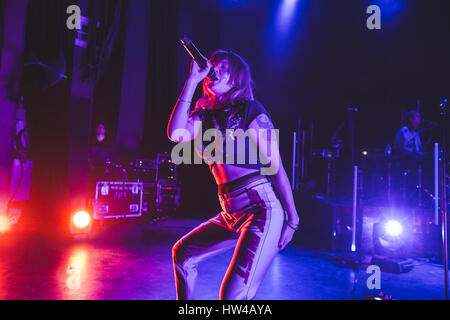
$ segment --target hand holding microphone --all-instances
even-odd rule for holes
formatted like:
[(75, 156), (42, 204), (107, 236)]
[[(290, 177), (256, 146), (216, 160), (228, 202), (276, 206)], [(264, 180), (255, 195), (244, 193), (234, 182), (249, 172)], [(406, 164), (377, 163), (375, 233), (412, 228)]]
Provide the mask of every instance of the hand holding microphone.
[(198, 82), (202, 81), (206, 77), (213, 81), (217, 79), (215, 72), (209, 60), (204, 57), (199, 51), (190, 39), (186, 35), (181, 41), (182, 44), (192, 58), (196, 63), (191, 65), (191, 73), (190, 77), (194, 80), (198, 80)]
[(195, 83), (199, 83), (207, 77), (209, 73), (212, 69), (212, 65), (209, 60), (206, 60), (206, 64), (205, 68), (201, 69), (201, 67), (193, 60), (191, 64), (189, 79), (195, 82)]

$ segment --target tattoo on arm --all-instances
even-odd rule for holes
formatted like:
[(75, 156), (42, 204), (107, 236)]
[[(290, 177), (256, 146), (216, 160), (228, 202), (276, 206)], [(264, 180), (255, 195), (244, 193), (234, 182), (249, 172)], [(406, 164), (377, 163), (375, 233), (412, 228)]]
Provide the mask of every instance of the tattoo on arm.
[(263, 129), (274, 129), (274, 127), (272, 123), (266, 114), (259, 115), (256, 119), (258, 126)]

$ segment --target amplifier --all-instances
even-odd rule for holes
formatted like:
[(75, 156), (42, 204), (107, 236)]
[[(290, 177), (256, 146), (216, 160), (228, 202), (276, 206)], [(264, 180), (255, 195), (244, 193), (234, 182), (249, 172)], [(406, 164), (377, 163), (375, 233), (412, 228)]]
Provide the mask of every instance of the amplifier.
[(131, 168), (128, 173), (128, 181), (139, 182), (143, 182), (144, 184), (151, 183), (155, 183), (156, 179), (156, 169), (146, 168)]
[(146, 215), (154, 213), (156, 206), (157, 191), (156, 184), (154, 183), (144, 183), (143, 186), (143, 195), (142, 210), (144, 215)]
[(166, 154), (158, 154), (156, 163), (157, 165), (157, 174), (156, 172), (157, 180), (159, 181), (163, 180), (168, 181), (177, 181), (177, 175), (176, 166), (171, 159), (170, 155)]
[(129, 182), (107, 181), (98, 181), (96, 184), (94, 211), (94, 219), (140, 217), (142, 214), (143, 183), (139, 182)]
[(177, 182), (170, 181), (159, 181), (157, 185), (156, 206), (157, 211), (176, 211), (180, 204), (180, 188)]
[(137, 168), (148, 169), (156, 169), (156, 167), (155, 160), (143, 159), (137, 159), (135, 163), (135, 167)]

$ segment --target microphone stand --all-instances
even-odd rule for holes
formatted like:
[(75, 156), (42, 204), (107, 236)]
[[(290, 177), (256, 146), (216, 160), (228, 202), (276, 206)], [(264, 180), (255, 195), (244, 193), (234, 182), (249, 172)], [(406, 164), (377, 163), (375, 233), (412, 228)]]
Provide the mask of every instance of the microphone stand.
[(448, 207), (446, 189), (446, 168), (447, 164), (446, 159), (446, 153), (447, 127), (448, 99), (442, 99), (440, 103), (441, 112), (442, 138), (442, 191), (442, 206), (441, 210), (442, 214), (442, 226), (443, 248), (444, 277), (445, 287), (445, 299), (448, 300), (448, 241), (447, 237), (448, 229), (448, 222), (447, 215)]

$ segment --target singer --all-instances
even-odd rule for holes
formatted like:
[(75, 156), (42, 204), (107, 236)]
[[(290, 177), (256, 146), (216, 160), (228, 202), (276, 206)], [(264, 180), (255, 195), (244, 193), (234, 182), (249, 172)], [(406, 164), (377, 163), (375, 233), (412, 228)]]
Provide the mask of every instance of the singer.
[[(201, 127), (203, 132), (209, 129), (216, 130), (229, 140), (235, 140), (229, 129), (248, 132), (246, 147), (246, 158), (258, 149), (259, 155), (275, 163), (277, 169), (275, 174), (268, 176), (261, 175), (260, 168), (267, 164), (258, 158), (257, 164), (251, 163), (228, 164), (222, 161), (216, 161), (213, 157), (207, 160), (210, 170), (218, 185), (218, 194), (222, 212), (200, 225), (180, 239), (174, 246), (172, 250), (177, 300), (194, 299), (194, 288), (197, 275), (197, 266), (200, 262), (234, 247), (234, 253), (222, 283), (219, 296), (221, 300), (240, 300), (253, 299), (270, 265), (277, 253), (289, 243), (298, 227), (299, 219), (294, 203), (289, 180), (281, 162), (276, 139), (270, 134), (257, 135), (256, 132), (268, 132), (274, 128), (269, 114), (261, 104), (254, 99), (252, 87), (253, 82), (248, 64), (238, 55), (230, 51), (215, 51), (202, 70), (193, 60), (191, 70), (182, 93), (173, 110), (168, 127), (168, 137), (175, 142), (180, 142), (175, 132), (179, 129), (189, 131), (193, 140), (198, 135)], [(192, 99), (197, 86), (203, 81), (203, 97), (198, 100), (191, 112)], [(222, 145), (222, 141), (216, 141), (216, 152), (231, 153), (230, 144)], [(207, 76), (212, 68), (216, 72), (216, 80), (211, 80)], [(196, 148), (204, 148), (203, 143), (197, 143)], [(194, 125), (200, 121), (202, 126)]]

